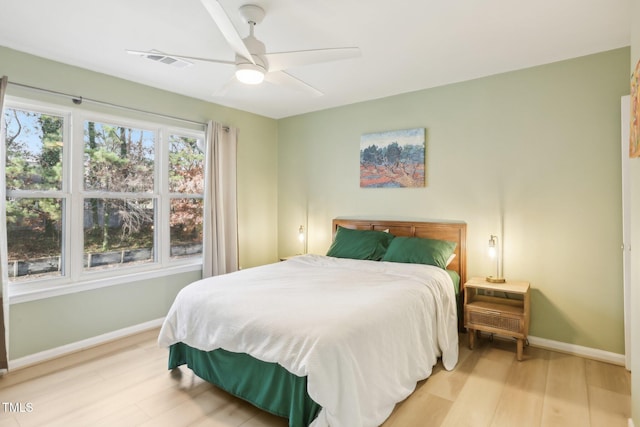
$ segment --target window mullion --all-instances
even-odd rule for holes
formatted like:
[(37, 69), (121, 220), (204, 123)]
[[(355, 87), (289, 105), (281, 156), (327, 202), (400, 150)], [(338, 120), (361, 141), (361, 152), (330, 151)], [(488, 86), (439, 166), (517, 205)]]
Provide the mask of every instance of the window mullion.
[(156, 229), (156, 236), (160, 247), (158, 260), (163, 266), (168, 263), (170, 256), (170, 229), (169, 225), (170, 211), (170, 199), (167, 195), (169, 190), (168, 173), (169, 164), (168, 149), (168, 131), (165, 127), (159, 130), (157, 149), (159, 164), (156, 170), (156, 191), (158, 195), (158, 213)]
[(83, 228), (84, 222), (84, 195), (83, 182), (84, 160), (84, 146), (83, 142), (84, 134), (83, 126), (84, 118), (80, 112), (75, 115), (77, 123), (73, 128), (72, 138), (73, 138), (71, 158), (69, 163), (69, 184), (71, 193), (69, 234), (69, 247), (68, 251), (69, 255), (67, 265), (72, 282), (76, 282), (80, 280), (84, 266), (84, 232)]
[(72, 228), (73, 218), (72, 182), (74, 169), (72, 164), (73, 158), (73, 146), (72, 142), (74, 139), (73, 113), (67, 113), (64, 125), (63, 142), (63, 151), (62, 162), (63, 174), (62, 189), (64, 194), (63, 201), (63, 216), (62, 221), (63, 225), (62, 258), (62, 271), (67, 280), (73, 280), (73, 273), (71, 267), (73, 265), (71, 253), (73, 249), (74, 244), (72, 240), (73, 232)]

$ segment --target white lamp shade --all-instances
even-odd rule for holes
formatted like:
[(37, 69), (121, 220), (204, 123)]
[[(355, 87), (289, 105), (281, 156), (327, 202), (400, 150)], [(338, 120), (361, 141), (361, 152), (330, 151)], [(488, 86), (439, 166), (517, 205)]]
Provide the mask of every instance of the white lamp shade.
[(505, 279), (501, 276), (500, 271), (500, 259), (498, 255), (499, 250), (498, 241), (498, 237), (491, 234), (488, 245), (488, 250), (490, 258), (495, 260), (496, 276), (489, 276), (485, 279), (489, 282), (494, 283), (504, 283)]
[(490, 258), (493, 259), (497, 256), (497, 252), (495, 247), (489, 247), (488, 252)]

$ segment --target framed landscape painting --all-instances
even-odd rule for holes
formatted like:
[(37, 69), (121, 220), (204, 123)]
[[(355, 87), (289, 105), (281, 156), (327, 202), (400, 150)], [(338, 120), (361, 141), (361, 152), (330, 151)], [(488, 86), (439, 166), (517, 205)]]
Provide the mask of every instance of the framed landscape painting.
[(425, 128), (410, 129), (389, 131), (361, 135), (360, 150), (360, 188), (389, 188), (412, 187), (426, 187), (426, 168), (425, 155), (426, 149)]

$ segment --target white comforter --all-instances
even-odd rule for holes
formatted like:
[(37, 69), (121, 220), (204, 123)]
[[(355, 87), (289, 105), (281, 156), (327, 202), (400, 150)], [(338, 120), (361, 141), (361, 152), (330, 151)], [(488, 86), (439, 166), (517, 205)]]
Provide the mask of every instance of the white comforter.
[(438, 357), (442, 357), (444, 368), (451, 370), (458, 361), (457, 321), (454, 288), (449, 275), (439, 268), (422, 265), (340, 259), (314, 255), (304, 255), (286, 261), (201, 280), (182, 289), (169, 311), (159, 336), (159, 345), (166, 346), (181, 342), (205, 352), (220, 348), (235, 352), (243, 352), (263, 361), (276, 362), (295, 375), (308, 377), (308, 393), (322, 408), (312, 427), (359, 427), (378, 426), (389, 416), (395, 405), (413, 392), (416, 382), (429, 376)]

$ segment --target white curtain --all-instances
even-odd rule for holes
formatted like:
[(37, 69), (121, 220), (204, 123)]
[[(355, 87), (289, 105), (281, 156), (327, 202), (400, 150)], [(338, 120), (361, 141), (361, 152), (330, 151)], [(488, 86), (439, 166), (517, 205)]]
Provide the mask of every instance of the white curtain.
[(237, 129), (226, 127), (219, 123), (210, 121), (207, 126), (206, 139), (205, 181), (204, 208), (203, 243), (203, 278), (231, 272), (238, 270), (238, 234), (236, 173), (237, 167)]
[(5, 123), (3, 109), (6, 90), (8, 82), (8, 78), (4, 75), (0, 81), (0, 284), (0, 371), (8, 370), (8, 312), (9, 308), (8, 289), (8, 276), (7, 267), (8, 263), (6, 225), (5, 212), (6, 202), (5, 163), (6, 150), (5, 143)]

